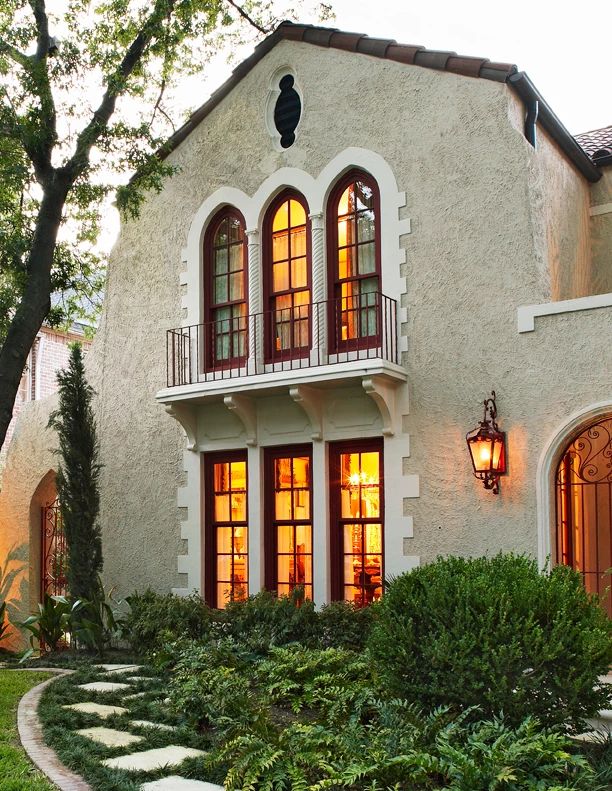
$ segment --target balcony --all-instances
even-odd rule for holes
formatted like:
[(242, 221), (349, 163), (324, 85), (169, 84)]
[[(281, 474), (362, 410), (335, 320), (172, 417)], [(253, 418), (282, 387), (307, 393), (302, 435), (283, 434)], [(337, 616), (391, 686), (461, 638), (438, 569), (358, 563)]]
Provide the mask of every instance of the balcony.
[(385, 362), (396, 366), (398, 362), (397, 327), (397, 300), (374, 292), (365, 294), (306, 304), (248, 315), (228, 317), (221, 316), (215, 320), (200, 324), (168, 330), (166, 352), (168, 389), (196, 384), (211, 385), (211, 390), (216, 390), (215, 383), (247, 379), (254, 384), (253, 378), (298, 371), (304, 373), (308, 370), (310, 378), (320, 378), (317, 369), (332, 365), (339, 374), (344, 366), (362, 368), (364, 362)]
[(392, 393), (408, 377), (399, 363), (396, 300), (377, 292), (371, 292), (262, 312), (248, 315), (225, 315), (235, 308), (219, 308), (214, 319), (205, 323), (168, 330), (166, 347), (167, 385), (156, 397), (190, 434), (195, 436), (194, 417), (188, 406), (220, 399), (248, 425), (250, 435), (256, 436), (253, 397), (286, 392), (307, 411), (313, 425), (313, 438), (319, 434), (320, 414), (319, 403), (325, 389), (359, 383), (375, 401), (383, 416), (385, 434), (393, 434)]

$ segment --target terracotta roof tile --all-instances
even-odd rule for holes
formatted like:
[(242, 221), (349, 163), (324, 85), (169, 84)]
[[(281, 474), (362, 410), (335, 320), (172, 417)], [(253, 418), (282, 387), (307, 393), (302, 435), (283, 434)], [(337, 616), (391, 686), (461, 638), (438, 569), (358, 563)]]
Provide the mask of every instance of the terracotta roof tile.
[(581, 147), (595, 162), (612, 161), (612, 125), (603, 128), (575, 135), (575, 139)]

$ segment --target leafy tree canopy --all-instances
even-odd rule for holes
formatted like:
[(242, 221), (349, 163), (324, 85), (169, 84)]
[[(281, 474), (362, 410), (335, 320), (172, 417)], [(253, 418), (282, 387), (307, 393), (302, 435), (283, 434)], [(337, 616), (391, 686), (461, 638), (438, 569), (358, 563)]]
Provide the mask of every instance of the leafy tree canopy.
[[(0, 7), (0, 447), (4, 439), (20, 377), (35, 336), (43, 321), (56, 326), (95, 312), (104, 280), (104, 265), (95, 248), (104, 212), (113, 193), (121, 210), (135, 216), (147, 189), (159, 190), (172, 169), (156, 156), (172, 128), (170, 118), (173, 90), (184, 75), (199, 73), (220, 48), (258, 39), (279, 21), (300, 12), (294, 3), (289, 12), (272, 0), (245, 0), (242, 6), (234, 0), (55, 0), (46, 5), (45, 0), (2, 0)], [(329, 6), (320, 5), (318, 18), (329, 15)]]

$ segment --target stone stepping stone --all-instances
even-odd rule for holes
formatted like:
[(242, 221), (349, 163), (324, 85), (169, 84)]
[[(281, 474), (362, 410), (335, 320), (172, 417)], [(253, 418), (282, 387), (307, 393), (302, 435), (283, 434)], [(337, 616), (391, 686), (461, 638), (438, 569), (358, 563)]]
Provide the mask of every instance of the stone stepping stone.
[(224, 791), (224, 787), (206, 782), (183, 778), (179, 776), (170, 776), (158, 780), (146, 783), (141, 786), (141, 791)]
[(100, 669), (110, 672), (114, 672), (125, 671), (140, 668), (142, 665), (132, 664), (125, 664), (112, 663), (108, 664), (97, 664), (93, 667)]
[(103, 760), (102, 765), (115, 769), (134, 772), (139, 771), (150, 772), (165, 768), (172, 768), (180, 765), (185, 759), (199, 757), (207, 754), (200, 750), (175, 745), (171, 745), (163, 748), (153, 749)]
[(152, 728), (162, 730), (172, 731), (177, 730), (175, 726), (159, 723), (154, 722), (146, 720), (134, 720), (129, 723), (130, 727), (148, 728)]
[(142, 691), (144, 692), (140, 692), (124, 696), (123, 700), (131, 700), (145, 697), (154, 694), (152, 691)]
[(144, 741), (144, 737), (131, 734), (127, 732), (103, 727), (93, 727), (75, 731), (80, 735), (102, 744), (107, 747), (126, 747), (139, 742)]
[(151, 681), (158, 680), (153, 677), (139, 676), (129, 676), (131, 677), (126, 677), (125, 681), (134, 682), (147, 681)]
[(130, 689), (129, 684), (112, 682), (92, 682), (78, 686), (78, 688), (93, 692), (112, 692)]
[(132, 672), (137, 672), (141, 666), (135, 665), (131, 665), (133, 666), (120, 667), (105, 671), (104, 675), (108, 676), (112, 676), (126, 674)]
[(85, 702), (62, 706), (65, 708), (80, 712), (90, 714), (97, 714), (101, 719), (105, 719), (113, 715), (128, 713), (128, 709), (118, 706), (103, 705), (92, 702)]

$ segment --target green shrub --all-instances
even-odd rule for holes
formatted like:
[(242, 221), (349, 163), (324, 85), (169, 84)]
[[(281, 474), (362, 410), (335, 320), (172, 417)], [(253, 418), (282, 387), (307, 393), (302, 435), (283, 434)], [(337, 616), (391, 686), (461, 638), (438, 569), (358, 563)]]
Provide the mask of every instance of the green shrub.
[(365, 607), (356, 607), (353, 602), (335, 601), (323, 606), (319, 613), (319, 624), (320, 640), (323, 647), (328, 648), (346, 648), (356, 650), (360, 650), (365, 647), (372, 627), (377, 609), (376, 605)]
[(501, 554), (489, 559), (442, 558), (392, 581), (383, 600), (368, 644), (380, 676), (391, 693), (413, 700), (428, 709), (447, 704), (457, 710), (479, 705), (480, 715), (488, 719), (503, 713), (507, 722), (517, 726), (528, 716), (535, 716), (546, 726), (562, 725), (583, 728), (583, 720), (607, 705), (611, 693), (597, 685), (598, 676), (606, 673), (612, 660), (612, 625), (594, 599), (585, 592), (579, 575), (567, 567), (556, 567), (549, 573), (540, 573), (535, 562), (527, 557)]
[(43, 602), (38, 604), (38, 612), (31, 615), (18, 625), (30, 633), (30, 642), (32, 647), (22, 659), (29, 658), (34, 650), (34, 640), (36, 639), (42, 648), (43, 644), (49, 651), (56, 651), (61, 643), (65, 640), (70, 628), (71, 622), (75, 615), (82, 606), (81, 602), (77, 601), (73, 603), (63, 596), (52, 596), (45, 594)]
[(286, 645), (296, 641), (305, 646), (315, 646), (318, 642), (318, 615), (312, 601), (303, 599), (303, 593), (297, 587), (291, 595), (278, 597), (267, 591), (263, 591), (243, 601), (229, 602), (224, 610), (219, 613), (217, 630), (222, 634), (229, 636), (240, 642), (255, 655), (265, 655), (271, 647)]
[(131, 609), (126, 616), (123, 625), (124, 636), (128, 639), (134, 651), (141, 653), (156, 652), (163, 648), (163, 644), (182, 637), (204, 639), (209, 633), (213, 614), (196, 592), (188, 597), (181, 597), (171, 594), (159, 595), (150, 589), (143, 593), (135, 593), (126, 599)]

